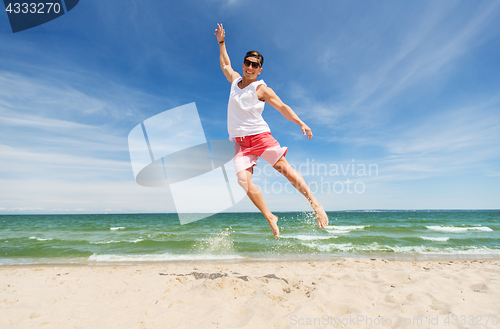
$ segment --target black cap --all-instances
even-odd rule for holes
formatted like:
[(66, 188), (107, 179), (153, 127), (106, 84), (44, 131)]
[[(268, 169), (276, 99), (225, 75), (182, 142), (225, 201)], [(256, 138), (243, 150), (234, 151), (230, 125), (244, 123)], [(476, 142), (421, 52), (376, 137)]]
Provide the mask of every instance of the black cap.
[(249, 58), (247, 57), (252, 57), (257, 59), (258, 60), (261, 67), (263, 66), (264, 60), (263, 56), (260, 52), (256, 51), (248, 51), (245, 56), (244, 59)]

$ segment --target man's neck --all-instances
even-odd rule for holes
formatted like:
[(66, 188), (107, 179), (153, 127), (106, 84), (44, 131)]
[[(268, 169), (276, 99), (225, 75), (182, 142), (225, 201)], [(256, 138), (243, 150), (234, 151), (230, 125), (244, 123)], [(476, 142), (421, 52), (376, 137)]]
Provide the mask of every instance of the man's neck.
[(258, 80), (255, 79), (251, 80), (247, 78), (246, 79), (243, 75), (241, 82), (240, 83), (240, 88), (242, 89), (254, 82)]

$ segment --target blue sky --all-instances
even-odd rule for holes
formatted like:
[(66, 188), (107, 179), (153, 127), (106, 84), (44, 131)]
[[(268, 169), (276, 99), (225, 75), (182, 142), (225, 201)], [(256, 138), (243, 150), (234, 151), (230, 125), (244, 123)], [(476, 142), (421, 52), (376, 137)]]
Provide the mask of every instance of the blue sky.
[[(313, 129), (314, 137), (308, 142), (301, 134), (300, 129), (267, 104), (264, 113), (274, 135), (282, 145), (289, 147), (288, 160), (302, 172), (326, 210), (374, 209), (500, 209), (500, 1), (222, 1), (82, 0), (72, 11), (51, 22), (16, 34), (12, 34), (6, 14), (0, 16), (0, 214), (33, 213), (176, 212), (169, 188), (145, 188), (135, 183), (127, 145), (127, 134), (145, 119), (177, 106), (195, 102), (208, 140), (227, 139), (226, 115), (229, 84), (220, 70), (217, 41), (213, 34), (218, 22), (224, 23), (228, 51), (234, 68), (241, 72), (242, 56), (249, 50), (259, 50), (266, 57), (261, 77)], [(285, 179), (277, 176), (261, 161), (256, 176), (272, 211), (309, 210), (308, 205), (299, 193), (287, 192)], [(244, 200), (228, 211), (256, 211), (249, 200)]]

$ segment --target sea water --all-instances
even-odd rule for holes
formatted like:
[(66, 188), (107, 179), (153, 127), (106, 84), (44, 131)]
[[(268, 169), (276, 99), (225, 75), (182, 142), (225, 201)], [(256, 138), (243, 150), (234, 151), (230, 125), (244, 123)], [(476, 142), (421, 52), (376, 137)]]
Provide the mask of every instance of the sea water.
[(500, 258), (500, 211), (345, 211), (341, 212), (327, 212), (331, 223), (324, 229), (318, 230), (314, 213), (296, 212), (278, 213), (281, 234), (279, 239), (273, 238), (269, 225), (260, 213), (222, 213), (185, 225), (180, 225), (177, 214), (16, 215), (0, 215), (0, 265), (33, 264), (128, 264), (204, 261), (212, 262), (260, 260), (324, 260), (351, 257), (379, 257), (391, 259), (455, 259)]

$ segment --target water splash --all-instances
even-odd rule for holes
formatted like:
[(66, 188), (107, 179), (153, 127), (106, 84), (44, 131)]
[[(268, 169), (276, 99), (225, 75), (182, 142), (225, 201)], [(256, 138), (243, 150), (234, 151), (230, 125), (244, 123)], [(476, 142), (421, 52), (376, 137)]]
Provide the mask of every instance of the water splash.
[(227, 254), (234, 254), (234, 244), (232, 235), (235, 231), (230, 227), (228, 227), (221, 231), (221, 232), (209, 235), (198, 243), (194, 245), (196, 253), (216, 255)]

